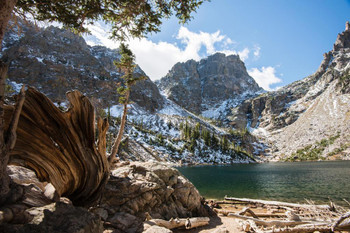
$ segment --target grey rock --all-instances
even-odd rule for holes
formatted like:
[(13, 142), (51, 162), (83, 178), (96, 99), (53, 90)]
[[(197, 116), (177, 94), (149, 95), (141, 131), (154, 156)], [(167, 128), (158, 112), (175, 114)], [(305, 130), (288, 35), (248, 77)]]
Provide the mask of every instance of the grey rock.
[(113, 227), (124, 232), (128, 232), (132, 233), (140, 231), (140, 229), (142, 225), (142, 221), (136, 217), (130, 214), (123, 212), (118, 212), (112, 217), (107, 220), (112, 223)]
[(75, 233), (96, 233), (103, 232), (103, 225), (99, 217), (80, 207), (75, 207), (71, 205), (59, 202), (50, 204), (42, 207), (37, 207), (26, 210), (33, 218), (30, 223), (22, 225), (2, 225), (0, 228), (0, 232), (17, 233), (64, 233), (68, 232)]
[[(10, 64), (8, 74), (10, 82), (22, 83), (27, 84), (36, 88), (47, 95), (52, 100), (57, 103), (65, 101), (65, 92), (76, 89), (82, 92), (91, 99), (94, 105), (99, 109), (118, 104), (118, 98), (117, 87), (121, 80), (121, 73), (119, 73), (113, 63), (120, 58), (118, 50), (114, 50), (101, 46), (92, 46), (87, 45), (84, 39), (70, 31), (57, 28), (52, 26), (45, 28), (36, 28), (23, 24), (21, 36), (16, 36), (19, 30), (15, 27), (7, 32), (4, 39), (5, 45), (1, 54), (3, 59)], [(131, 92), (131, 100), (144, 109), (148, 111), (153, 112), (163, 106), (163, 98), (160, 94), (156, 85), (147, 77), (147, 78), (134, 86)], [(138, 66), (133, 74), (136, 76), (147, 76)]]
[(225, 101), (232, 99), (239, 99), (245, 94), (253, 95), (262, 90), (254, 80), (247, 72), (244, 64), (240, 59), (238, 55), (234, 55), (226, 56), (221, 53), (217, 53), (209, 57), (198, 62), (190, 60), (184, 63), (176, 63), (167, 75), (158, 82), (158, 87), (166, 93), (169, 99), (186, 109), (197, 114), (201, 114), (207, 110), (215, 109), (221, 105)]
[(89, 211), (101, 217), (102, 220), (106, 221), (108, 217), (108, 213), (107, 210), (106, 210), (103, 208), (96, 207), (98, 208), (94, 208), (91, 210)]
[(179, 217), (208, 216), (208, 212), (202, 203), (200, 194), (193, 184), (184, 177), (175, 169), (161, 163), (153, 162), (139, 163), (141, 162), (131, 162), (130, 164), (116, 169), (111, 172), (111, 176), (101, 200), (101, 206), (106, 209), (110, 214), (107, 220), (113, 224), (117, 229), (124, 230), (128, 228), (128, 223), (133, 223), (133, 226), (141, 226), (146, 217), (158, 218), (167, 219)]

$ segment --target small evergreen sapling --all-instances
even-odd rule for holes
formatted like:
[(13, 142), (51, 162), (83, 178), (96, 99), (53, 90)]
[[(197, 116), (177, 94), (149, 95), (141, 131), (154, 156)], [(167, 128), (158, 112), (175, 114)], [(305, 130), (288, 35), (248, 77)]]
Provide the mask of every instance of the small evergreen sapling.
[(119, 129), (118, 134), (112, 147), (111, 153), (109, 159), (110, 163), (114, 162), (119, 149), (119, 148), (124, 131), (127, 115), (128, 104), (130, 104), (129, 98), (130, 96), (131, 87), (137, 83), (137, 82), (146, 78), (145, 76), (137, 76), (133, 73), (136, 66), (134, 63), (135, 57), (131, 50), (123, 43), (121, 43), (119, 50), (121, 57), (120, 61), (115, 61), (114, 63), (117, 68), (124, 74), (122, 77), (123, 81), (118, 88), (118, 92), (120, 96), (119, 99), (119, 103), (123, 105), (123, 112)]

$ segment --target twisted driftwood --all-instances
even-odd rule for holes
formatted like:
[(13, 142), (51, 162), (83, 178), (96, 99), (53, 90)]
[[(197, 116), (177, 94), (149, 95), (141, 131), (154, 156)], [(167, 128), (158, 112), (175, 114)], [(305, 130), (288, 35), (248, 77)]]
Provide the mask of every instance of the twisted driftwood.
[[(108, 125), (107, 121), (98, 120), (98, 140), (96, 140), (95, 120), (94, 109), (88, 98), (77, 91), (67, 93), (67, 97), (70, 103), (70, 107), (65, 113), (56, 107), (45, 95), (32, 88), (28, 88), (19, 121), (17, 132), (17, 141), (10, 155), (10, 164), (13, 164), (27, 167), (35, 171), (40, 181), (51, 182), (59, 196), (65, 196), (71, 199), (74, 204), (79, 205), (88, 205), (97, 200), (108, 178), (109, 172), (108, 162), (106, 157), (105, 136)], [(5, 111), (5, 117), (7, 128), (14, 108), (13, 106), (6, 106)]]
[(186, 229), (190, 229), (202, 226), (208, 225), (210, 220), (208, 217), (192, 217), (194, 218), (190, 218), (184, 219), (186, 218), (177, 219), (179, 218), (174, 219), (170, 219), (169, 221), (161, 219), (152, 219), (145, 222), (147, 224), (152, 225), (156, 225), (167, 228), (168, 229), (172, 229), (181, 227), (185, 227)]

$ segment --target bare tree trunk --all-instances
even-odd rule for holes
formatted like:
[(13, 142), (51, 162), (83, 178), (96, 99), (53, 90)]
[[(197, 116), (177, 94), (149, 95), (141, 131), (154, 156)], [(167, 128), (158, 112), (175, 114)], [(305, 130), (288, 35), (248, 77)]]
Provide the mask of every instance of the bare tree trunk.
[(16, 131), (19, 119), (20, 114), (24, 101), (25, 96), (24, 89), (23, 85), (18, 97), (15, 109), (12, 116), (8, 129), (5, 132), (4, 111), (5, 87), (6, 83), (7, 65), (0, 61), (0, 204), (5, 201), (9, 193), (10, 189), (9, 184), (10, 186), (10, 180), (6, 170), (9, 159), (10, 152), (13, 148), (15, 144), (16, 140)]
[[(9, 158), (9, 147), (5, 141), (4, 120), (4, 104), (5, 88), (5, 84), (7, 72), (7, 65), (0, 60), (0, 204), (4, 202), (10, 190), (9, 183), (10, 185), (10, 180), (7, 174), (6, 169)], [(18, 0), (2, 0), (0, 6), (0, 52), (2, 48), (2, 43), (7, 26), (9, 21), (11, 17), (12, 12), (17, 1)]]
[(120, 128), (119, 129), (118, 134), (113, 145), (111, 153), (109, 159), (110, 164), (112, 164), (114, 163), (116, 159), (116, 155), (118, 152), (120, 144), (124, 130), (126, 122), (127, 112), (127, 104), (129, 99), (130, 91), (129, 89), (126, 93), (125, 98), (125, 102), (123, 105), (123, 114), (121, 120)]
[(5, 89), (5, 85), (7, 70), (8, 69), (6, 65), (0, 60), (0, 204), (5, 201), (10, 189), (9, 186), (10, 179), (6, 171), (7, 163), (8, 165), (9, 154), (7, 150), (6, 151), (6, 146), (4, 138), (4, 105)]
[(2, 0), (0, 6), (0, 50), (1, 52), (3, 37), (4, 39), (4, 34), (5, 34), (8, 23), (11, 17), (12, 12), (17, 2), (17, 0)]

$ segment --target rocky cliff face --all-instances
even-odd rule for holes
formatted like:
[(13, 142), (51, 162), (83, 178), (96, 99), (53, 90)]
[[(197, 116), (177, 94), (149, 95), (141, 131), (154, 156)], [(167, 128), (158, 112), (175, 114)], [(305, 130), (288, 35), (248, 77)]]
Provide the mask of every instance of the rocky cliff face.
[(251, 96), (262, 90), (257, 84), (252, 77), (248, 75), (244, 64), (237, 55), (226, 56), (220, 53), (217, 53), (209, 57), (198, 62), (191, 60), (184, 63), (177, 63), (164, 78), (161, 79), (158, 83), (159, 88), (167, 95), (167, 97), (186, 109), (197, 114), (201, 114), (206, 117), (223, 119), (229, 111), (230, 107), (235, 106), (248, 96)]
[[(115, 68), (113, 61), (119, 59), (119, 54), (117, 50), (113, 50), (100, 46), (91, 47), (87, 45), (83, 38), (78, 36), (71, 32), (51, 26), (45, 29), (36, 28), (30, 25), (20, 24), (19, 28), (16, 26), (7, 32), (4, 42), (2, 54), (3, 59), (10, 63), (8, 75), (11, 84), (17, 84), (23, 83), (33, 86), (45, 94), (55, 102), (61, 102), (65, 100), (65, 92), (71, 90), (78, 89), (93, 100), (95, 106), (103, 108), (117, 104), (118, 102), (117, 86), (120, 81), (121, 74)], [(161, 107), (164, 101), (156, 86), (149, 78), (139, 83), (132, 89), (131, 98), (135, 103), (147, 110), (153, 112)], [(135, 71), (136, 76), (145, 74), (138, 66)]]
[(350, 82), (350, 32), (349, 23), (347, 22), (345, 31), (339, 34), (337, 38), (332, 51), (324, 54), (324, 59), (319, 68), (315, 73), (304, 79), (291, 84), (277, 91), (261, 94), (260, 96), (244, 101), (244, 103), (233, 110), (232, 114), (229, 118), (232, 124), (239, 128), (250, 126), (256, 135), (260, 135), (271, 147), (273, 153), (281, 158), (304, 159), (311, 157), (314, 159), (326, 158), (331, 160), (334, 156), (343, 157), (349, 155), (350, 129), (349, 121), (350, 111), (350, 90), (349, 86)]

